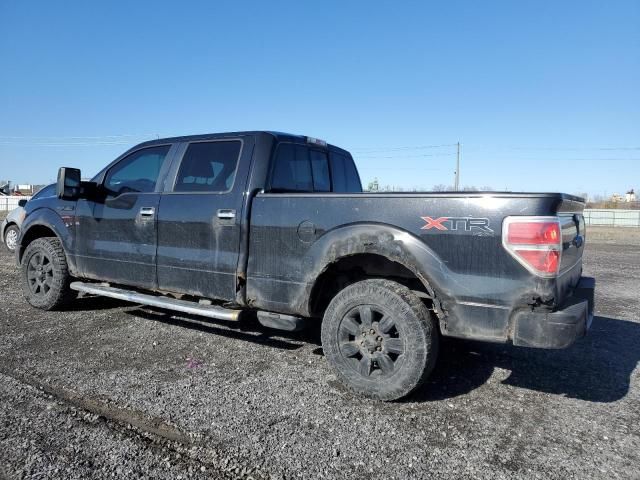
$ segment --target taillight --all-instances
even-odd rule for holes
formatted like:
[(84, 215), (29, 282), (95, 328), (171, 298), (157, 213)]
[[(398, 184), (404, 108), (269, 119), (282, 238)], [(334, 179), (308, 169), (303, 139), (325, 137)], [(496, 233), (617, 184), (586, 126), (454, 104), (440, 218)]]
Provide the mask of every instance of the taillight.
[(558, 217), (518, 217), (514, 216), (505, 218), (503, 225), (503, 245), (511, 255), (530, 271), (538, 276), (551, 277), (555, 276), (559, 273), (562, 249), (562, 239), (560, 223)]

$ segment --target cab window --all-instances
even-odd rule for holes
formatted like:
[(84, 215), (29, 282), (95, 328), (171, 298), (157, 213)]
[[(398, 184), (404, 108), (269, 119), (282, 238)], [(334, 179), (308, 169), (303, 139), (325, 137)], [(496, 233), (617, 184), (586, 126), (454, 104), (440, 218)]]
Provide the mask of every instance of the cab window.
[(278, 146), (275, 158), (271, 181), (271, 191), (276, 192), (308, 192), (313, 191), (313, 181), (311, 171), (311, 167), (308, 156), (308, 150), (305, 146), (290, 144), (282, 144)]
[(314, 150), (309, 150), (314, 189), (315, 192), (331, 192), (331, 180), (329, 170), (329, 165), (326, 152)]
[(40, 198), (54, 196), (56, 195), (56, 186), (57, 185), (53, 184), (45, 187), (38, 191), (31, 199), (31, 200), (35, 200)]
[(325, 152), (318, 150), (313, 150), (304, 145), (290, 144), (285, 143), (278, 146), (275, 156), (270, 185), (270, 191), (275, 192), (331, 192), (331, 183), (327, 156)]
[(362, 192), (362, 188), (359, 176), (353, 161), (349, 156), (335, 152), (331, 152), (331, 167), (333, 182), (333, 192), (342, 193), (357, 193)]
[(111, 168), (105, 177), (104, 186), (109, 194), (115, 196), (125, 193), (149, 193), (154, 191), (156, 186), (160, 170), (168, 152), (171, 147), (167, 145), (147, 148), (135, 152), (126, 157)]
[(185, 153), (179, 170), (174, 188), (175, 192), (227, 192), (233, 187), (241, 146), (241, 141), (217, 141), (215, 142), (199, 142), (190, 144)]

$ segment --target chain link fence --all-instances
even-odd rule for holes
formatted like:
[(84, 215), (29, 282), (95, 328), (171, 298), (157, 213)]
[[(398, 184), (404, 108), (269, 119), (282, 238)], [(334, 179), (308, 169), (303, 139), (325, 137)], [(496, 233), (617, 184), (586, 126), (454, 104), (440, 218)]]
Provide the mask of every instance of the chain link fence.
[(0, 211), (10, 211), (18, 207), (20, 200), (29, 200), (32, 196), (8, 196), (0, 195)]
[(584, 209), (584, 218), (587, 225), (598, 226), (623, 227), (640, 227), (640, 210), (605, 209)]

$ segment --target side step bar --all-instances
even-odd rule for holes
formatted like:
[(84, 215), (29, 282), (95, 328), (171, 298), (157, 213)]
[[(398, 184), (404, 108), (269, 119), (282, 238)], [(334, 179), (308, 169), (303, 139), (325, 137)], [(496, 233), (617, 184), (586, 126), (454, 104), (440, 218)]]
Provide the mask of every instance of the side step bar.
[(159, 296), (155, 296), (103, 285), (99, 284), (80, 282), (72, 282), (70, 288), (74, 290), (89, 294), (108, 297), (145, 305), (218, 319), (236, 321), (242, 310), (234, 310), (221, 307), (201, 304), (189, 301), (182, 300)]
[(258, 311), (257, 316), (258, 322), (265, 327), (292, 332), (301, 330), (306, 326), (306, 322), (304, 318), (293, 316), (264, 311)]

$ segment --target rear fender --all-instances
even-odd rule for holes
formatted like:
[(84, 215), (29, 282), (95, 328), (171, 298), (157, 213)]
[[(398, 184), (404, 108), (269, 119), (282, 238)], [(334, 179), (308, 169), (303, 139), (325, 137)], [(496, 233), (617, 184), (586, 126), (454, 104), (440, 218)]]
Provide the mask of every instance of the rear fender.
[(430, 248), (415, 236), (403, 230), (383, 224), (353, 224), (325, 232), (311, 247), (304, 259), (305, 282), (306, 288), (299, 300), (305, 314), (309, 315), (311, 308), (311, 292), (316, 281), (332, 264), (346, 257), (359, 254), (375, 254), (402, 265), (413, 273), (423, 284), (431, 296), (438, 295), (439, 299), (447, 296), (448, 290), (446, 286), (450, 273), (447, 267)]

